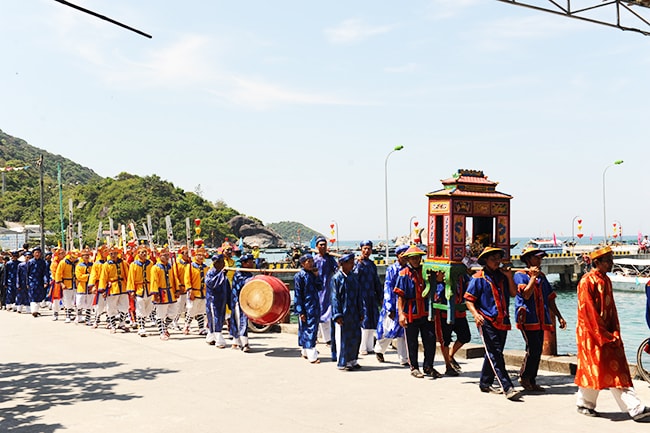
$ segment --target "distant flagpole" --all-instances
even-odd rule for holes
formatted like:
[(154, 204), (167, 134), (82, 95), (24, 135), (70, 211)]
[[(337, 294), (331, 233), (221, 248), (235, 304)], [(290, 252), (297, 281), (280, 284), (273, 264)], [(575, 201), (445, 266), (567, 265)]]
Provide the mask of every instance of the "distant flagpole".
[(64, 248), (65, 244), (65, 233), (64, 216), (63, 209), (62, 186), (61, 165), (59, 162), (57, 165), (57, 177), (59, 193), (60, 215), (61, 237), (61, 244)]

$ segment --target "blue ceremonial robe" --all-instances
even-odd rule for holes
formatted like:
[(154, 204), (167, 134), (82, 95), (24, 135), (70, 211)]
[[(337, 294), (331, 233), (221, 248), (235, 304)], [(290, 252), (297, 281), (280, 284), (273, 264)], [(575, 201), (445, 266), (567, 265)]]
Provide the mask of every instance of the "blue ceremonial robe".
[(16, 301), (16, 305), (27, 306), (29, 305), (28, 273), (28, 262), (19, 262), (17, 269), (17, 284)]
[(240, 309), (239, 299), (242, 289), (246, 282), (253, 276), (252, 273), (241, 270), (237, 270), (233, 278), (231, 294), (231, 301), (230, 306), (232, 313), (231, 312), (230, 331), (231, 335), (235, 338), (248, 335), (248, 316)]
[(332, 319), (331, 300), (331, 286), (330, 282), (332, 277), (339, 267), (334, 257), (328, 254), (322, 257), (317, 254), (314, 257), (314, 265), (318, 270), (321, 281), (322, 290), (319, 294), (319, 298), (321, 315), (320, 322), (326, 322)]
[(6, 304), (16, 304), (16, 295), (18, 284), (18, 266), (20, 262), (17, 260), (11, 259), (5, 266), (3, 278), (6, 289)]
[(355, 265), (354, 271), (358, 276), (359, 286), (363, 307), (363, 319), (361, 324), (361, 328), (366, 329), (376, 329), (379, 318), (379, 310), (381, 306), (383, 298), (383, 291), (381, 283), (378, 276), (376, 265), (369, 259), (361, 259)]
[(537, 285), (533, 290), (533, 292), (527, 301), (520, 292), (529, 284), (530, 277), (526, 272), (515, 272), (513, 278), (518, 290), (515, 299), (515, 314), (517, 327), (521, 329), (532, 330), (553, 330), (553, 323), (551, 322), (549, 308), (549, 300), (554, 299), (557, 295), (544, 274), (537, 277)]
[(319, 294), (323, 291), (321, 280), (314, 274), (301, 269), (294, 277), (294, 308), (295, 314), (299, 316), (303, 314), (307, 317), (304, 323), (299, 317), (298, 344), (305, 349), (314, 348), (316, 344), (318, 332), (318, 327), (321, 315), (320, 312), (320, 301)]
[[(389, 266), (386, 271), (384, 288), (382, 308), (380, 312), (379, 319), (377, 326), (377, 339), (383, 339), (403, 338), (404, 334), (404, 330), (399, 324), (397, 310), (397, 295), (394, 291), (398, 274), (403, 267), (399, 262), (396, 262)], [(390, 320), (389, 313), (393, 313), (393, 319)]]
[(206, 296), (206, 310), (208, 329), (212, 332), (221, 332), (225, 321), (226, 305), (230, 305), (231, 291), (231, 287), (225, 271), (218, 271), (212, 266), (205, 276)]
[(341, 368), (358, 359), (358, 353), (361, 340), (361, 320), (363, 308), (363, 304), (361, 299), (357, 275), (353, 271), (347, 276), (340, 268), (331, 279), (331, 289), (332, 321), (342, 317), (343, 322), (341, 326), (341, 347), (338, 347), (338, 361), (337, 366)]
[(50, 279), (50, 273), (44, 258), (35, 259), (37, 258), (33, 258), (28, 261), (27, 280), (29, 292), (29, 301), (37, 303), (41, 302), (45, 299)]

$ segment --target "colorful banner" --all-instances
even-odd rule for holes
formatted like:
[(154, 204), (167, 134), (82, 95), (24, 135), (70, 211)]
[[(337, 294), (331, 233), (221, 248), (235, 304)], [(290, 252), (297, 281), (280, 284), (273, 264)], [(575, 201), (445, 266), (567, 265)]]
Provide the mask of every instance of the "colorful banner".
[(25, 166), (21, 167), (0, 167), (0, 172), (16, 171), (29, 169), (32, 166)]

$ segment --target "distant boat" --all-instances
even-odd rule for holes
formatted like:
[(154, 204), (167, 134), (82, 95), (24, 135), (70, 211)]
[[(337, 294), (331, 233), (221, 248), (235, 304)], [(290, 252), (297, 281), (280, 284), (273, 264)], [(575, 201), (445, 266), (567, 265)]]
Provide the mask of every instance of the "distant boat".
[(640, 259), (620, 258), (614, 260), (614, 265), (611, 273), (607, 273), (612, 283), (612, 290), (632, 292), (645, 293), (645, 287), (650, 279), (650, 259)]
[[(619, 254), (634, 255), (639, 254), (639, 245), (636, 243), (624, 243), (618, 242), (610, 244), (610, 246), (615, 254)], [(565, 246), (565, 252), (573, 254), (580, 254), (589, 253), (603, 246), (603, 244), (577, 244), (567, 243)]]
[(534, 238), (536, 239), (531, 239), (527, 242), (526, 247), (533, 247), (543, 251), (549, 254), (562, 254), (564, 249), (562, 242), (557, 242), (552, 239), (548, 239)]

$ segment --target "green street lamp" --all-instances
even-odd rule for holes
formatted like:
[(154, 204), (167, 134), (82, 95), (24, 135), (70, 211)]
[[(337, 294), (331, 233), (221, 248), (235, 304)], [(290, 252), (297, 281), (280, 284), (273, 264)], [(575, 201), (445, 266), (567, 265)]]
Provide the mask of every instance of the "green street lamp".
[(625, 161), (621, 160), (615, 160), (614, 163), (608, 166), (604, 169), (602, 178), (603, 192), (602, 197), (603, 195), (603, 211), (604, 243), (607, 244), (607, 233), (606, 202), (606, 198), (605, 177), (606, 173), (609, 168), (621, 164)]
[(393, 150), (387, 154), (385, 161), (385, 213), (386, 235), (386, 250), (385, 261), (388, 266), (389, 250), (389, 236), (388, 213), (388, 191), (387, 172), (387, 168), (388, 160), (391, 154), (395, 152), (403, 149), (404, 147), (403, 145), (395, 146)]

